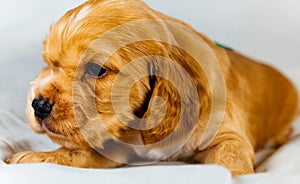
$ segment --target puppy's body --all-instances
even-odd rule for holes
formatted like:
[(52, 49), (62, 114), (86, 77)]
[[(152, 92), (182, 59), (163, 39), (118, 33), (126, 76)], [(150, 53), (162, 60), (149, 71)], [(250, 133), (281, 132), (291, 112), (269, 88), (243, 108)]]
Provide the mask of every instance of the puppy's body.
[(227, 80), (228, 94), (234, 93), (232, 95), (235, 99), (235, 105), (239, 110), (243, 119), (239, 121), (248, 121), (250, 123), (246, 125), (245, 130), (250, 138), (252, 144), (255, 149), (261, 148), (265, 143), (269, 141), (279, 145), (284, 142), (291, 130), (288, 122), (292, 122), (298, 111), (298, 100), (297, 93), (294, 87), (287, 78), (269, 66), (259, 63), (233, 52), (227, 52), (230, 59), (231, 67), (232, 68), (228, 79)]
[[(231, 170), (234, 175), (254, 172), (254, 151), (262, 147), (267, 143), (278, 145), (284, 143), (291, 130), (291, 124), (298, 111), (298, 97), (295, 89), (291, 82), (276, 70), (239, 54), (234, 51), (221, 48), (217, 46), (210, 40), (182, 22), (166, 16), (151, 9), (139, 0), (91, 0), (81, 6), (70, 11), (53, 26), (45, 43), (43, 56), (49, 66), (43, 70), (35, 82), (29, 96), (29, 106), (27, 112), (32, 128), (39, 133), (45, 133), (54, 141), (62, 145), (61, 149), (48, 153), (28, 152), (17, 154), (7, 161), (11, 163), (42, 162), (50, 162), (69, 166), (95, 168), (109, 168), (122, 166), (123, 164), (104, 157), (92, 148), (96, 146), (105, 150), (105, 144), (113, 139), (104, 132), (96, 132), (93, 127), (89, 129), (91, 134), (95, 133), (97, 139), (92, 146), (80, 130), (81, 126), (76, 121), (74, 112), (81, 100), (82, 96), (95, 98), (98, 115), (102, 120), (106, 131), (121, 140), (131, 144), (139, 144), (150, 145), (163, 140), (175, 130), (180, 112), (180, 100), (175, 87), (158, 77), (154, 79), (150, 77), (144, 78), (133, 86), (129, 100), (132, 110), (139, 116), (143, 118), (150, 117), (152, 112), (148, 105), (151, 98), (155, 96), (161, 96), (166, 102), (166, 115), (159, 125), (147, 130), (138, 130), (126, 127), (117, 117), (111, 104), (112, 85), (119, 71), (131, 61), (142, 56), (157, 55), (169, 57), (175, 60), (188, 71), (196, 85), (200, 98), (195, 104), (199, 104), (200, 112), (195, 128), (191, 130), (191, 136), (179, 150), (167, 157), (159, 151), (160, 147), (172, 147), (176, 142), (176, 138), (147, 151), (129, 150), (120, 146), (109, 150), (109, 154), (126, 164), (134, 157), (152, 160), (182, 160), (187, 162), (198, 163), (220, 164)], [(220, 129), (204, 150), (201, 147), (201, 140), (210, 111), (211, 101), (210, 87), (203, 71), (187, 53), (180, 52), (177, 48), (172, 48), (156, 41), (148, 41), (144, 43), (133, 43), (110, 58), (111, 63), (106, 66), (109, 70), (105, 76), (97, 79), (85, 75), (85, 67), (89, 64), (89, 59), (83, 59), (83, 54), (93, 41), (112, 28), (125, 23), (150, 19), (158, 19), (176, 23), (186, 27), (203, 39), (214, 54), (222, 69), (226, 86), (226, 105), (225, 114)], [(31, 106), (33, 100), (39, 98), (47, 99), (51, 105), (52, 111), (49, 115), (39, 119)], [(84, 95), (75, 93), (73, 86), (78, 73), (82, 73), (80, 82), (85, 88), (78, 90), (82, 92), (95, 82), (94, 94), (87, 90)], [(80, 114), (79, 121), (89, 121), (90, 117), (86, 109), (80, 106), (79, 110)], [(162, 110), (158, 104), (154, 109), (158, 110), (158, 116)], [(184, 77), (178, 75), (178, 80), (185, 81)], [(156, 124), (148, 120), (149, 125)], [(85, 63), (82, 67), (78, 61)], [(187, 116), (186, 123), (190, 122)], [(154, 62), (152, 67), (157, 67)]]

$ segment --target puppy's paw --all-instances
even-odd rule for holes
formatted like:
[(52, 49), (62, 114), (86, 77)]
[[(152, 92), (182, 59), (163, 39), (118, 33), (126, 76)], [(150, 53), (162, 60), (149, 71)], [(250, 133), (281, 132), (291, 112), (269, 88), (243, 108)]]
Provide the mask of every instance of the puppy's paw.
[(14, 155), (6, 160), (6, 163), (10, 164), (33, 163), (39, 163), (43, 162), (57, 164), (65, 166), (77, 167), (82, 168), (112, 168), (119, 167), (124, 165), (111, 160), (104, 157), (94, 150), (92, 149), (83, 150), (79, 149), (75, 150), (71, 150), (66, 148), (61, 148), (54, 151), (48, 152), (21, 152)]
[(16, 154), (5, 160), (6, 163), (11, 164), (29, 163), (44, 162), (46, 162), (46, 158), (44, 154), (39, 152), (33, 152), (27, 151), (25, 152), (21, 152)]

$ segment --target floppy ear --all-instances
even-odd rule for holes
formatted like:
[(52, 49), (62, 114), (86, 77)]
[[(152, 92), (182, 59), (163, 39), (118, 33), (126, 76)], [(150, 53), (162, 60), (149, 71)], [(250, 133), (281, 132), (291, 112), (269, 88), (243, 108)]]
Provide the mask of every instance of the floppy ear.
[(226, 53), (221, 49), (217, 49), (212, 41), (194, 30), (189, 26), (181, 22), (174, 20), (162, 22), (154, 23), (156, 31), (152, 31), (152, 33), (157, 40), (164, 40), (160, 38), (165, 36), (166, 42), (160, 44), (162, 48), (155, 46), (156, 50), (162, 50), (165, 52), (153, 55), (165, 56), (163, 57), (157, 57), (150, 63), (150, 74), (153, 78), (152, 93), (148, 108), (144, 115), (145, 123), (148, 129), (141, 132), (145, 144), (148, 145), (149, 150), (155, 150), (159, 149), (159, 153), (164, 153), (166, 158), (176, 151), (183, 146), (197, 127), (197, 134), (201, 136), (198, 141), (200, 150), (210, 144), (223, 120), (226, 103), (226, 93), (224, 75), (228, 72), (225, 65), (230, 62), (219, 62), (226, 61)]
[[(200, 111), (200, 108), (209, 109), (205, 106), (209, 106), (209, 93), (206, 91), (208, 83), (206, 78), (202, 69), (193, 58), (183, 51), (178, 48), (168, 46), (164, 46), (169, 53), (164, 57), (154, 57), (149, 67), (150, 74), (152, 82), (152, 92), (148, 108), (144, 114), (143, 118), (148, 129), (141, 131), (142, 137), (145, 144), (149, 145), (149, 149), (158, 149), (165, 154), (166, 157), (174, 152), (176, 148), (180, 148), (189, 137), (191, 133), (198, 123), (200, 118), (204, 120), (209, 118), (204, 116), (204, 111)], [(203, 126), (205, 126), (205, 122), (203, 122)]]

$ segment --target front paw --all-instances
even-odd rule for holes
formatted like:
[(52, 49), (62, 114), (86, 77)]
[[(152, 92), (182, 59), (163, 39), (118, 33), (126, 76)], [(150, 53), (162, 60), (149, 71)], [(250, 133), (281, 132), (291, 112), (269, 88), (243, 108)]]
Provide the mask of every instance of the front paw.
[(45, 162), (46, 160), (46, 158), (44, 154), (39, 152), (32, 152), (28, 151), (26, 152), (21, 152), (16, 154), (5, 160), (6, 163), (11, 164), (29, 163)]

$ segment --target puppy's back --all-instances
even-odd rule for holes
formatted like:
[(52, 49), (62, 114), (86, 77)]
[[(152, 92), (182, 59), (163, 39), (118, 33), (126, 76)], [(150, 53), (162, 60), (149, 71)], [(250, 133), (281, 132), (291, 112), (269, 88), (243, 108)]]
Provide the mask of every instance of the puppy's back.
[[(268, 142), (274, 144), (279, 145), (285, 142), (291, 130), (291, 124), (296, 117), (299, 111), (298, 102), (299, 104), (298, 93), (295, 87), (289, 79), (272, 67), (253, 60), (233, 51), (227, 51), (230, 58), (232, 74), (231, 72), (229, 79), (234, 81), (229, 82), (229, 87), (234, 88), (235, 94), (244, 108), (247, 119), (244, 120), (249, 122), (248, 126), (250, 139), (252, 139), (254, 147), (257, 149), (263, 146)], [(235, 81), (237, 85), (230, 85), (230, 84)]]

